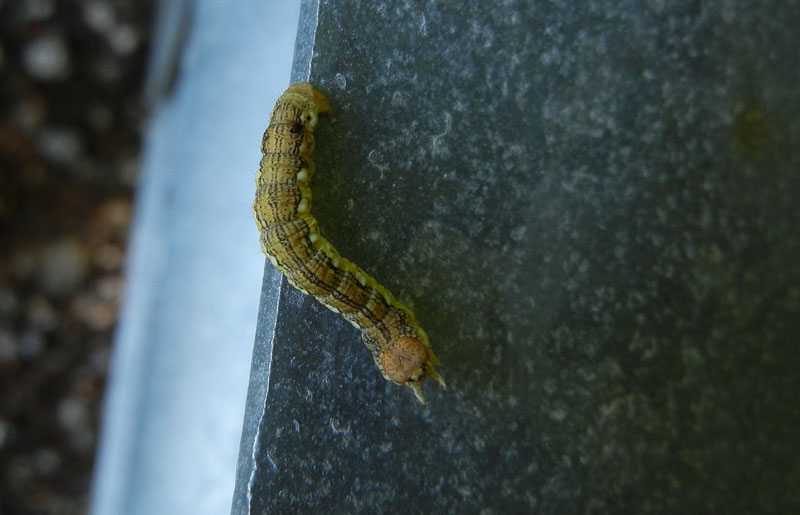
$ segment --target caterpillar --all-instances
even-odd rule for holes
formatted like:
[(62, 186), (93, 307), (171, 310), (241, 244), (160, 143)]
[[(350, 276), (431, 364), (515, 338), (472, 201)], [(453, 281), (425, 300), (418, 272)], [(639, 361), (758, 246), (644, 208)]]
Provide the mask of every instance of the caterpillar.
[(270, 115), (270, 121), (261, 141), (262, 158), (256, 177), (256, 192), (253, 210), (263, 252), (295, 288), (314, 297), (327, 307), (343, 316), (361, 331), (362, 338), (383, 377), (396, 384), (410, 387), (420, 402), (425, 404), (421, 383), (426, 379), (435, 379), (444, 390), (446, 383), (435, 367), (441, 366), (430, 346), (428, 337), (409, 308), (395, 299), (393, 295), (359, 267), (342, 256), (320, 233), (316, 219), (311, 215), (312, 195), (309, 186), (315, 167), (310, 157), (314, 147), (313, 131), (319, 115), (330, 111), (329, 101), (309, 83), (297, 83), (290, 86), (278, 99)]

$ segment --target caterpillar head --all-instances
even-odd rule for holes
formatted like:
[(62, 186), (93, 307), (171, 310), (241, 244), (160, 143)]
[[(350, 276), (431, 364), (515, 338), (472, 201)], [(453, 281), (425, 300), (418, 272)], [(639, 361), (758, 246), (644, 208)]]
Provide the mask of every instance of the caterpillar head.
[(421, 389), (421, 382), (429, 378), (438, 381), (443, 389), (447, 387), (440, 374), (435, 369), (439, 362), (432, 352), (421, 340), (408, 336), (403, 336), (394, 340), (391, 346), (381, 352), (379, 364), (384, 376), (396, 384), (405, 385), (411, 388), (420, 402), (426, 404)]

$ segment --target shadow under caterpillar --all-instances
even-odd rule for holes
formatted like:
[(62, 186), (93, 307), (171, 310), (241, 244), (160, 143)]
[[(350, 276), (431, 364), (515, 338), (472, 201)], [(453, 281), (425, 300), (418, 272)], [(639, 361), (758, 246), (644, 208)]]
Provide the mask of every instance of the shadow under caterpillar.
[(420, 402), (425, 403), (420, 384), (426, 379), (435, 379), (445, 389), (445, 382), (436, 369), (440, 364), (430, 347), (428, 337), (409, 308), (396, 300), (390, 292), (355, 264), (340, 256), (334, 247), (321, 235), (315, 218), (310, 213), (312, 197), (309, 185), (314, 172), (314, 165), (310, 158), (314, 148), (313, 129), (317, 122), (318, 115), (330, 111), (328, 100), (308, 83), (298, 83), (290, 86), (276, 102), (261, 144), (263, 155), (256, 178), (257, 189), (253, 208), (263, 250), (272, 263), (284, 273), (290, 283), (301, 291), (314, 297), (330, 309), (341, 314), (362, 332), (362, 339), (371, 352), (378, 368), (386, 379), (411, 388)]

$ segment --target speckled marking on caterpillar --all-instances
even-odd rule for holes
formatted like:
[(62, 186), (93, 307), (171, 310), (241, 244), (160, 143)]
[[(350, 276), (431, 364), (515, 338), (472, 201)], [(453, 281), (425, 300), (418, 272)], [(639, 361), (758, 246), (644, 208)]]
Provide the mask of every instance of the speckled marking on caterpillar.
[(421, 384), (425, 379), (435, 379), (444, 388), (446, 383), (436, 369), (440, 364), (430, 347), (427, 335), (419, 325), (410, 309), (396, 300), (393, 295), (355, 264), (340, 256), (336, 250), (320, 233), (316, 220), (310, 213), (312, 198), (309, 184), (314, 173), (314, 165), (310, 158), (314, 145), (313, 131), (318, 115), (330, 111), (328, 100), (308, 83), (298, 83), (289, 87), (276, 103), (261, 143), (263, 155), (256, 178), (257, 189), (253, 208), (256, 223), (261, 233), (262, 250), (276, 267), (283, 271), (290, 283), (303, 292), (313, 296), (330, 309), (341, 314), (362, 332), (362, 339), (372, 353), (375, 362), (384, 377), (397, 384), (409, 386), (424, 405)]

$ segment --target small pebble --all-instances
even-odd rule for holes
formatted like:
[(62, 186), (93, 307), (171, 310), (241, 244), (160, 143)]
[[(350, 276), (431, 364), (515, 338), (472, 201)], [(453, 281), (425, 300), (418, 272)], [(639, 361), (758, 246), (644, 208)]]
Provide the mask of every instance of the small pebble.
[(30, 75), (40, 80), (51, 81), (63, 79), (69, 75), (70, 61), (69, 52), (66, 43), (59, 35), (49, 34), (37, 38), (28, 43), (23, 50), (23, 64)]
[(100, 268), (105, 271), (115, 271), (120, 269), (124, 263), (125, 255), (124, 249), (119, 244), (104, 244), (95, 251), (93, 258), (93, 262)]
[(40, 356), (45, 348), (45, 340), (43, 335), (41, 332), (33, 330), (25, 330), (19, 338), (19, 346), (18, 350), (20, 358), (28, 361), (33, 360)]
[(47, 298), (40, 296), (36, 296), (28, 302), (27, 310), (27, 314), (31, 327), (44, 332), (53, 330), (58, 327), (59, 321), (58, 314), (49, 302)]
[(62, 400), (57, 409), (57, 419), (62, 428), (68, 432), (81, 432), (89, 425), (90, 419), (88, 406), (85, 400), (75, 395), (69, 395)]
[(34, 455), (34, 463), (38, 473), (41, 475), (51, 475), (59, 469), (61, 464), (61, 458), (54, 449), (44, 448), (36, 451)]
[(99, 33), (104, 34), (113, 29), (116, 22), (114, 10), (109, 2), (99, 1), (88, 1), (84, 6), (83, 15), (84, 19), (88, 26)]
[(88, 259), (85, 248), (76, 240), (68, 237), (52, 244), (45, 248), (40, 257), (40, 275), (39, 280), (42, 287), (47, 293), (56, 296), (64, 295), (77, 287), (83, 280), (87, 271)]
[(96, 287), (96, 292), (100, 298), (111, 303), (115, 303), (120, 299), (123, 289), (123, 279), (117, 275), (107, 275), (98, 280)]
[(108, 34), (108, 40), (111, 47), (117, 54), (124, 56), (131, 55), (138, 47), (140, 39), (138, 34), (130, 25), (120, 25)]
[(92, 426), (92, 420), (90, 414), (89, 404), (87, 400), (79, 396), (73, 394), (63, 399), (59, 405), (56, 414), (58, 422), (68, 435), (71, 444), (73, 448), (79, 451), (86, 451), (92, 448), (95, 443), (95, 433)]
[(127, 158), (120, 161), (116, 167), (121, 181), (125, 184), (135, 187), (138, 183), (140, 172), (141, 164), (138, 158)]
[(94, 294), (81, 294), (75, 301), (73, 307), (76, 316), (85, 324), (93, 330), (98, 331), (109, 329), (115, 323), (117, 314), (115, 303), (103, 300)]
[(80, 157), (83, 152), (84, 145), (80, 134), (77, 130), (67, 127), (60, 127), (56, 128), (48, 128), (42, 131), (38, 139), (38, 144), (40, 152), (52, 161), (59, 164), (66, 165), (74, 163)]
[(95, 214), (95, 219), (99, 225), (103, 225), (107, 230), (117, 233), (124, 234), (130, 222), (132, 214), (132, 208), (130, 200), (120, 197), (105, 201)]

